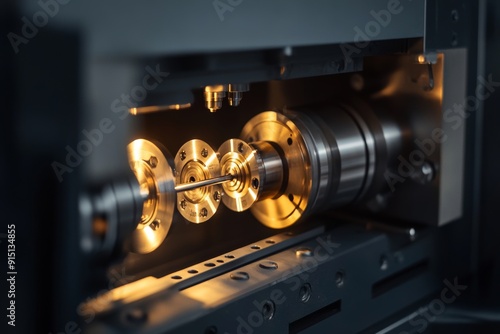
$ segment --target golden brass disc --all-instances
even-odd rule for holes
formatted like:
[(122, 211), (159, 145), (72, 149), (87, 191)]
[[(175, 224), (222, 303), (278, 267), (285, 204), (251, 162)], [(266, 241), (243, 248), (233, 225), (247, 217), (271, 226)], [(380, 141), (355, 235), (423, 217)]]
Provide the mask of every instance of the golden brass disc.
[[(206, 142), (197, 139), (193, 139), (184, 144), (177, 153), (174, 159), (176, 170), (176, 184), (182, 184), (204, 180), (211, 178), (220, 176), (220, 167), (218, 155)], [(182, 216), (189, 221), (195, 223), (202, 223), (207, 221), (216, 213), (222, 197), (222, 190), (220, 185), (211, 185), (177, 193), (177, 207)]]
[(225, 206), (234, 211), (239, 212), (243, 211), (251, 207), (258, 198), (261, 183), (256, 151), (249, 145), (240, 139), (231, 139), (226, 141), (220, 146), (218, 151), (221, 157), (220, 165), (222, 175), (232, 174), (234, 179), (223, 184), (224, 195), (222, 199)]
[(303, 136), (295, 124), (286, 115), (271, 111), (267, 111), (257, 115), (247, 122), (239, 137), (248, 142), (268, 141), (276, 143), (282, 150), (287, 163), (288, 173), (288, 181), (281, 195), (276, 198), (267, 198), (254, 203), (251, 208), (252, 214), (262, 223), (268, 227), (278, 229), (287, 227), (298, 221), (304, 214), (307, 208), (312, 186), (312, 174), (310, 158)]
[(141, 219), (132, 235), (131, 242), (131, 251), (143, 254), (152, 252), (163, 242), (170, 228), (172, 222), (175, 205), (176, 194), (174, 190), (174, 186), (173, 159), (168, 151), (162, 145), (153, 143), (144, 139), (138, 139), (127, 145), (129, 165), (139, 181), (140, 191), (144, 201)]

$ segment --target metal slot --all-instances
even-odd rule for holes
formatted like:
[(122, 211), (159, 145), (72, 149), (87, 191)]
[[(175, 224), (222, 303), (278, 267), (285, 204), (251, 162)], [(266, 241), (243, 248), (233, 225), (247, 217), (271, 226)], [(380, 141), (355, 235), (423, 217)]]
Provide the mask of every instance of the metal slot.
[(383, 279), (376, 282), (372, 285), (372, 298), (375, 298), (393, 289), (415, 277), (420, 275), (428, 270), (429, 264), (429, 259), (424, 259)]
[(289, 334), (299, 333), (316, 324), (340, 312), (341, 308), (342, 300), (340, 299), (312, 313), (289, 324)]

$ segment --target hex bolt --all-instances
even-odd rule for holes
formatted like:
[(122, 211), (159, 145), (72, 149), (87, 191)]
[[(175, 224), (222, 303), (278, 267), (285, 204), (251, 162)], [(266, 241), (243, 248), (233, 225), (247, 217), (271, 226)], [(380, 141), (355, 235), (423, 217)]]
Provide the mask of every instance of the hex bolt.
[(220, 201), (222, 197), (222, 195), (220, 191), (215, 191), (213, 195), (213, 197), (216, 202), (220, 202)]
[(185, 150), (181, 151), (179, 155), (181, 160), (181, 161), (185, 160), (186, 156), (186, 152), (184, 151)]
[(202, 157), (206, 158), (208, 155), (208, 150), (205, 148), (204, 147), (201, 151), (201, 153)]
[(206, 208), (202, 208), (200, 211), (200, 217), (205, 218), (208, 216), (208, 210)]
[(184, 211), (186, 209), (187, 205), (187, 203), (185, 199), (183, 199), (182, 201), (181, 199), (180, 206)]
[(301, 287), (299, 291), (299, 295), (301, 302), (305, 303), (308, 302), (311, 296), (311, 288), (310, 284), (306, 283)]

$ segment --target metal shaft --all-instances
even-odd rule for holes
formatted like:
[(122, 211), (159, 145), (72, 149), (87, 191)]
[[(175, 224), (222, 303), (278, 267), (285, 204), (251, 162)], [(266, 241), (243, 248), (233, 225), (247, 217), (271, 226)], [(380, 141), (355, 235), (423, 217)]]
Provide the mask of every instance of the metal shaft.
[(197, 188), (224, 183), (230, 181), (234, 178), (234, 176), (230, 174), (222, 176), (193, 182), (176, 185), (175, 187), (175, 191), (178, 192), (182, 192), (192, 190)]

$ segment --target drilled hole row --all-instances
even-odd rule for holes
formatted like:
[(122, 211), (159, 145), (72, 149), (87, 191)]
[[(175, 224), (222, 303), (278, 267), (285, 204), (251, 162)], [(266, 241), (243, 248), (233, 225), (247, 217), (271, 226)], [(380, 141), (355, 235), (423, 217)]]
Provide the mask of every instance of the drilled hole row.
[[(212, 262), (208, 262), (204, 263), (204, 266), (209, 267), (211, 268), (216, 266), (216, 263)], [(175, 275), (170, 277), (174, 280), (179, 280), (183, 279), (183, 277), (179, 275)], [(191, 269), (186, 271), (190, 274), (195, 274), (199, 273), (199, 271), (194, 269)], [(249, 247), (254, 250), (258, 250), (262, 247), (258, 245), (253, 245)], [(265, 243), (270, 244), (274, 244), (276, 243), (273, 239), (269, 239), (265, 241)], [(228, 255), (223, 256), (228, 259), (233, 259), (236, 257), (235, 256), (231, 254), (226, 254)], [(214, 261), (221, 264), (224, 263), (224, 260), (220, 259), (218, 259)]]
[[(262, 247), (256, 244), (249, 247), (254, 250), (258, 250)], [(275, 240), (269, 239), (265, 241), (265, 243), (270, 244), (274, 244), (277, 242), (273, 241)]]
[[(221, 259), (219, 259), (215, 260), (216, 263), (212, 262), (208, 262), (204, 263), (204, 266), (209, 267), (215, 267), (217, 263), (221, 264), (225, 262), (225, 261)], [(198, 270), (194, 269), (191, 269), (187, 270), (188, 275), (189, 274), (198, 274), (199, 272)], [(179, 280), (183, 279), (183, 277), (179, 275), (175, 275), (170, 277), (174, 280)], [(235, 256), (231, 254), (226, 254), (228, 255), (223, 256), (228, 259), (233, 259), (236, 257)]]

